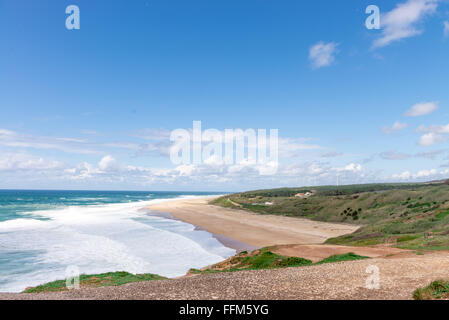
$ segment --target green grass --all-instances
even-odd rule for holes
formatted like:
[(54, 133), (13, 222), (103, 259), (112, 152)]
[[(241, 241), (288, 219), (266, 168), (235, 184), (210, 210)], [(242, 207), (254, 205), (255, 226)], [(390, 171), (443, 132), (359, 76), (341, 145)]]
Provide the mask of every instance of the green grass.
[(367, 259), (370, 257), (361, 256), (350, 252), (350, 253), (343, 254), (339, 255), (333, 255), (318, 262), (316, 263), (319, 264), (328, 263), (332, 263), (346, 261), (350, 261), (363, 259)]
[(436, 220), (439, 221), (440, 221), (446, 218), (449, 214), (449, 210), (441, 212), (435, 216)]
[[(143, 281), (155, 280), (159, 280), (168, 279), (158, 275), (152, 274), (139, 274), (135, 275), (125, 272), (111, 272), (109, 273), (98, 274), (92, 275), (80, 275), (80, 287), (94, 287), (113, 286), (117, 286), (122, 285), (127, 283)], [(66, 287), (66, 280), (58, 280), (27, 289), (23, 293), (37, 293), (46, 292), (63, 291), (68, 290)]]
[[(221, 266), (222, 262), (217, 264), (208, 269), (203, 270), (191, 269), (189, 273), (197, 274), (201, 274), (221, 272), (233, 272), (245, 270), (275, 269), (279, 268), (307, 266), (314, 265), (314, 263), (310, 260), (298, 257), (289, 257), (276, 254), (270, 251), (270, 248), (263, 248), (251, 253), (244, 251), (230, 259), (232, 266), (221, 269), (213, 269), (217, 266)], [(125, 272), (111, 272), (107, 273), (90, 275), (80, 275), (80, 287), (92, 287), (119, 286), (128, 283), (155, 280), (164, 280), (168, 279), (154, 274), (139, 274), (135, 275)], [(37, 293), (48, 292), (67, 291), (66, 280), (57, 280), (51, 282), (24, 290), (23, 293)], [(315, 264), (329, 263), (369, 258), (351, 253), (331, 256)]]
[(255, 251), (252, 253), (240, 253), (229, 260), (226, 264), (220, 263), (203, 270), (191, 269), (189, 273), (198, 274), (224, 272), (233, 272), (247, 270), (274, 269), (280, 268), (309, 266), (318, 264), (339, 262), (363, 259), (367, 259), (369, 257), (360, 256), (353, 253), (349, 253), (340, 255), (334, 255), (315, 263), (310, 260), (298, 257), (288, 257), (271, 252), (269, 246)]
[[(429, 184), (415, 183), (386, 183), (382, 184), (364, 184), (354, 185), (332, 186), (319, 186), (311, 187), (289, 188), (265, 189), (252, 191), (241, 193), (242, 196), (247, 197), (257, 196), (270, 197), (291, 197), (298, 193), (303, 193), (316, 191), (321, 195), (326, 195), (330, 196), (339, 195), (348, 195), (365, 192), (374, 192), (390, 190), (417, 189), (426, 187)], [(444, 184), (442, 183), (433, 183), (436, 185)]]
[(306, 259), (294, 257), (289, 257), (278, 255), (270, 251), (269, 248), (263, 248), (252, 253), (242, 252), (238, 254), (230, 259), (230, 266), (221, 269), (222, 263), (219, 263), (205, 270), (191, 269), (190, 273), (198, 274), (203, 273), (228, 272), (232, 272), (246, 270), (273, 269), (278, 268), (303, 266), (312, 264), (312, 261)]
[(255, 270), (260, 269), (267, 269), (287, 267), (292, 267), (308, 265), (312, 264), (312, 261), (306, 259), (294, 257), (287, 257), (279, 255), (273, 253), (267, 249), (263, 249), (260, 254), (250, 255), (244, 258), (235, 268), (240, 269), (251, 269)]
[(413, 298), (416, 300), (431, 300), (444, 298), (448, 298), (449, 290), (449, 281), (443, 280), (435, 280), (427, 286), (423, 288), (419, 288), (414, 291), (413, 294)]
[[(449, 247), (449, 181), (439, 181), (430, 183), (404, 184), (373, 184), (342, 186), (331, 186), (259, 190), (227, 195), (210, 202), (213, 204), (241, 210), (246, 210), (260, 214), (307, 218), (312, 220), (357, 225), (361, 227), (355, 233), (329, 239), (325, 243), (332, 244), (359, 246), (369, 246), (387, 243), (397, 247), (410, 249), (431, 250)], [(314, 194), (308, 198), (300, 198), (293, 196), (297, 193), (308, 191)], [(274, 202), (271, 206), (259, 205), (266, 202)]]

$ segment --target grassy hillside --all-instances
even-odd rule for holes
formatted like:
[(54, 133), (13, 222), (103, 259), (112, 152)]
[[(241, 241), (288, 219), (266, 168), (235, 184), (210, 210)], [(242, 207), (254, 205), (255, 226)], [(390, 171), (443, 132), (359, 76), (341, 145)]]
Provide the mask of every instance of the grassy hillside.
[[(135, 275), (125, 272), (110, 272), (108, 273), (99, 274), (91, 275), (80, 275), (80, 287), (94, 287), (113, 286), (117, 286), (122, 285), (127, 283), (143, 281), (156, 280), (161, 280), (168, 279), (161, 276), (153, 274), (139, 274)], [(41, 285), (35, 287), (27, 288), (23, 293), (39, 293), (44, 292), (67, 291), (66, 280), (58, 280), (52, 282)]]
[[(399, 247), (414, 249), (449, 249), (449, 184), (445, 180), (433, 183), (411, 184), (377, 184), (342, 186), (328, 186), (308, 188), (288, 188), (254, 191), (229, 195), (216, 199), (211, 203), (221, 206), (253, 211), (262, 214), (269, 214), (308, 218), (313, 220), (354, 224), (362, 226), (356, 233), (328, 240), (328, 243), (352, 245), (371, 245), (383, 243), (390, 243)], [(293, 195), (312, 191), (313, 195), (307, 198), (298, 198)]]

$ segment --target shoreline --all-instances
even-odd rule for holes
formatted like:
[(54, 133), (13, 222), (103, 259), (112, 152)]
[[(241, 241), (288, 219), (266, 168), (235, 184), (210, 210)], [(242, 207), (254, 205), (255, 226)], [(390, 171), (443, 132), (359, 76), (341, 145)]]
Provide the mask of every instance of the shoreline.
[[(192, 224), (195, 231), (205, 231), (211, 234), (213, 238), (214, 238), (218, 241), (224, 246), (228, 248), (236, 250), (236, 254), (243, 251), (248, 251), (248, 252), (261, 248), (256, 246), (252, 246), (241, 241), (233, 239), (223, 235), (213, 233), (209, 231), (198, 225)], [(168, 212), (164, 212), (152, 211), (146, 207), (145, 208), (149, 215), (160, 217), (167, 219), (175, 220), (187, 223), (189, 223), (180, 219), (176, 218)], [(183, 201), (181, 200), (172, 200), (175, 201)]]
[(225, 208), (209, 204), (215, 197), (200, 197), (188, 199), (177, 199), (147, 206), (148, 213), (189, 223), (202, 230), (209, 232), (224, 245), (237, 250), (235, 247), (246, 247), (252, 250), (266, 246), (298, 244), (310, 245), (323, 244), (326, 239), (350, 233), (355, 231), (360, 227), (352, 225), (322, 222), (301, 218), (281, 216), (260, 215), (247, 211)]
[[(177, 198), (143, 206), (140, 210), (144, 211), (149, 215), (157, 216), (166, 219), (176, 220), (191, 224), (195, 230), (208, 232), (225, 247), (235, 250), (237, 254), (242, 251), (252, 251), (264, 247), (278, 245), (289, 245), (322, 244), (327, 238), (355, 231), (358, 227), (347, 225), (313, 221), (306, 219), (281, 216), (274, 216), (260, 215), (245, 211), (225, 208), (209, 204), (209, 202), (219, 196), (202, 196), (190, 198)], [(11, 292), (0, 292), (2, 294)], [(181, 278), (185, 275), (173, 279)]]

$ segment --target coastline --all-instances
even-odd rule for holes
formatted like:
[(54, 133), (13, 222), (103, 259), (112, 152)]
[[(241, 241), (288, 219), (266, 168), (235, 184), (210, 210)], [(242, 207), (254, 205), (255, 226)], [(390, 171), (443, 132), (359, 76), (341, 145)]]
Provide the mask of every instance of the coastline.
[[(204, 231), (209, 232), (212, 236), (214, 238), (218, 241), (224, 246), (228, 248), (234, 249), (238, 253), (244, 251), (250, 251), (255, 250), (261, 248), (257, 246), (252, 246), (241, 241), (233, 239), (223, 235), (217, 234), (212, 233), (200, 226), (194, 225), (196, 231)], [(180, 219), (176, 218), (168, 212), (164, 212), (152, 211), (147, 208), (145, 208), (148, 212), (148, 214), (155, 216), (161, 217), (165, 219), (171, 219), (186, 222)], [(174, 201), (181, 201), (179, 200), (171, 200)]]
[[(208, 197), (203, 194), (199, 195), (170, 193), (148, 194), (125, 192), (106, 193), (95, 191), (68, 192), (64, 191), (26, 191), (12, 198), (31, 204), (26, 208), (35, 214), (18, 219), (13, 218), (2, 221), (1, 239), (3, 250), (0, 250), (0, 258), (2, 265), (0, 272), (1, 292), (22, 292), (25, 288), (45, 284), (65, 277), (65, 266), (57, 259), (65, 259), (80, 269), (83, 274), (99, 274), (105, 272), (127, 271), (136, 274), (143, 274), (151, 271), (169, 277), (183, 276), (192, 267), (201, 267), (218, 262), (238, 251), (247, 250), (241, 243), (234, 243), (232, 239), (220, 238), (222, 245), (213, 239), (212, 235), (194, 231), (191, 225), (158, 219), (154, 220), (144, 216), (147, 206), (180, 199), (184, 200), (199, 197)], [(58, 203), (59, 207), (39, 208), (45, 205), (47, 200)], [(54, 259), (46, 265), (39, 263), (40, 259), (45, 259), (45, 253)], [(95, 259), (97, 253), (109, 257), (105, 263), (102, 259), (97, 263)], [(145, 248), (148, 243), (157, 244), (157, 248), (153, 250)], [(170, 230), (174, 225), (179, 228), (174, 232), (166, 232), (164, 228)], [(81, 239), (82, 249), (78, 243), (74, 244), (73, 238)], [(33, 201), (37, 201), (36, 210), (32, 211), (34, 205)], [(154, 222), (154, 230), (147, 229)], [(67, 228), (71, 230), (70, 234), (66, 235)], [(51, 268), (52, 272), (48, 273), (47, 268)], [(93, 249), (96, 254), (89, 254)], [(182, 236), (177, 235), (178, 229)], [(1, 218), (5, 217), (3, 210)], [(134, 233), (126, 232), (131, 229)], [(154, 266), (147, 268), (150, 263)]]
[(198, 197), (187, 199), (178, 199), (148, 206), (149, 213), (186, 222), (209, 232), (224, 245), (237, 250), (235, 247), (244, 245), (254, 249), (267, 246), (297, 244), (321, 244), (329, 238), (338, 236), (356, 231), (359, 227), (352, 225), (340, 224), (314, 221), (306, 219), (282, 216), (276, 216), (260, 215), (246, 211), (224, 208), (207, 203), (215, 197)]

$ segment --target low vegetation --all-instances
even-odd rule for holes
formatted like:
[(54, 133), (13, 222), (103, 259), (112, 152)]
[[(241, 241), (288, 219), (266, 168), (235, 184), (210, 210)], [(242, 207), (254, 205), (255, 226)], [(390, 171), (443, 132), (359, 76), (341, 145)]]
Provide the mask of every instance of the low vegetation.
[[(295, 257), (288, 257), (276, 254), (270, 251), (270, 248), (263, 248), (249, 253), (245, 251), (238, 254), (224, 261), (209, 267), (203, 270), (192, 269), (188, 272), (191, 274), (198, 274), (220, 272), (229, 272), (247, 270), (272, 269), (276, 268), (295, 267), (314, 265), (311, 260)], [(81, 287), (90, 287), (94, 288), (108, 286), (117, 286), (129, 283), (154, 280), (167, 280), (167, 278), (153, 274), (132, 274), (123, 272), (112, 272), (100, 274), (88, 275), (81, 274), (79, 283)], [(67, 291), (66, 280), (57, 280), (41, 285), (25, 289), (22, 293), (39, 293), (50, 292)], [(361, 259), (365, 259), (369, 257), (359, 256), (349, 252), (348, 254), (331, 256), (317, 263), (318, 264)]]
[(350, 261), (363, 259), (367, 259), (368, 257), (358, 255), (351, 252), (349, 253), (337, 255), (333, 255), (318, 262), (315, 264), (332, 263), (346, 261)]
[(221, 272), (231, 272), (247, 270), (274, 269), (279, 268), (308, 266), (316, 264), (329, 263), (362, 259), (366, 259), (369, 257), (360, 256), (353, 253), (349, 253), (340, 255), (334, 255), (316, 263), (314, 263), (310, 260), (298, 257), (288, 257), (271, 252), (271, 248), (267, 247), (249, 253), (245, 251), (234, 256), (229, 259), (202, 270), (192, 269), (188, 272), (191, 274), (197, 274)]
[[(306, 218), (319, 221), (336, 222), (359, 225), (360, 227), (355, 233), (330, 239), (326, 243), (359, 246), (366, 246), (387, 243), (400, 248), (419, 250), (432, 250), (449, 249), (449, 181), (437, 181), (430, 183), (406, 184), (373, 184), (342, 186), (329, 186), (302, 188), (286, 188), (266, 190), (260, 190), (228, 195), (215, 199), (211, 204), (243, 210), (247, 210), (261, 214), (281, 215)], [(297, 193), (313, 193), (308, 197), (295, 197)]]
[[(143, 281), (155, 280), (159, 280), (168, 279), (161, 276), (153, 274), (136, 274), (136, 275), (125, 272), (112, 272), (108, 273), (99, 274), (91, 275), (80, 275), (80, 287), (94, 287), (113, 286), (117, 286), (129, 283)], [(36, 293), (47, 292), (64, 291), (68, 290), (66, 286), (66, 280), (58, 280), (49, 283), (26, 289), (23, 293)]]
[(419, 288), (414, 291), (413, 296), (414, 300), (426, 300), (445, 299), (449, 299), (449, 281), (443, 280), (436, 280), (431, 283), (427, 286), (423, 288)]

